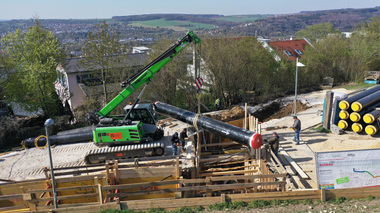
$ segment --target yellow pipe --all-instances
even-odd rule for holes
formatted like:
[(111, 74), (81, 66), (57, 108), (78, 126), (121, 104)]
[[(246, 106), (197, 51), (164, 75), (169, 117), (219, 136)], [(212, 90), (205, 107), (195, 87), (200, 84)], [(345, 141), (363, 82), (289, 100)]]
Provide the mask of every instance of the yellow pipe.
[(352, 130), (357, 133), (359, 133), (363, 130), (363, 126), (362, 125), (358, 123), (354, 123), (352, 126)]
[(368, 124), (372, 124), (375, 120), (375, 117), (371, 114), (367, 113), (369, 114), (365, 114), (363, 117), (364, 122)]
[(365, 132), (369, 135), (373, 135), (377, 133), (377, 128), (375, 126), (371, 125), (367, 125), (365, 129)]
[(354, 102), (353, 104), (352, 102), (351, 109), (356, 112), (357, 112), (361, 111), (363, 107), (361, 103), (359, 102)]
[(343, 129), (343, 130), (348, 128), (348, 122), (344, 120), (340, 120), (338, 123), (338, 127), (342, 129)]
[(345, 110), (349, 109), (350, 104), (345, 100), (344, 100), (340, 102), (339, 103), (339, 108), (343, 110)]
[(356, 122), (360, 121), (361, 117), (359, 113), (355, 112), (354, 112), (350, 114), (350, 120), (354, 122)]
[(349, 117), (349, 113), (347, 111), (343, 110), (342, 109), (339, 113), (339, 117), (344, 120), (348, 119)]

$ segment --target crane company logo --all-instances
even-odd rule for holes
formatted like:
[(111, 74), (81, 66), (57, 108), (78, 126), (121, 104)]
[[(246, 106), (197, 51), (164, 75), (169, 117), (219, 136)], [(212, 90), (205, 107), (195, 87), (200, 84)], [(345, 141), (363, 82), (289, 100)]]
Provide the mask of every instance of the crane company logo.
[(123, 137), (121, 132), (117, 132), (119, 133), (110, 133), (110, 138), (113, 140), (122, 139)]
[(319, 164), (319, 166), (333, 166), (335, 164), (331, 163), (322, 163), (324, 164)]

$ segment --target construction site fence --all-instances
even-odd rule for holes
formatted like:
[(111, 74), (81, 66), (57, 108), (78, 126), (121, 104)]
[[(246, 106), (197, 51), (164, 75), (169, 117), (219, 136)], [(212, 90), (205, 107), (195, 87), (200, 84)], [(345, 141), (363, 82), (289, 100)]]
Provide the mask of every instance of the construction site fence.
[[(248, 203), (255, 200), (286, 200), (290, 199), (297, 200), (306, 200), (304, 199), (327, 201), (325, 200), (336, 199), (342, 197), (353, 199), (365, 198), (369, 196), (380, 197), (380, 191), (378, 187), (372, 187), (368, 188), (338, 189), (303, 190), (299, 190), (282, 192), (245, 193), (241, 194), (221, 194), (220, 196), (208, 197), (183, 198), (180, 196), (176, 196), (172, 198), (141, 200), (120, 201), (118, 199), (111, 202), (104, 203), (100, 202), (75, 204), (67, 204), (59, 205), (59, 209), (56, 209), (52, 206), (17, 206), (2, 208), (0, 210), (3, 211), (20, 210), (40, 212), (70, 212), (85, 212), (90, 210), (94, 211), (111, 208), (114, 209), (122, 209), (145, 210), (153, 208), (162, 208), (170, 210), (185, 207), (194, 207), (201, 206), (206, 207), (217, 203), (243, 201)], [(49, 199), (37, 199), (33, 197), (33, 193), (28, 193), (9, 196), (0, 196), (0, 200), (22, 198), (29, 203), (34, 201), (45, 201)], [(90, 194), (81, 196), (99, 196), (100, 198), (101, 193), (97, 193), (96, 195)], [(108, 189), (115, 189), (114, 185), (109, 187), (103, 187), (103, 190)], [(64, 199), (69, 197), (58, 197), (58, 199)], [(172, 181), (170, 184), (175, 183), (180, 181)], [(96, 188), (98, 186), (87, 186)], [(130, 186), (120, 186), (127, 188)]]

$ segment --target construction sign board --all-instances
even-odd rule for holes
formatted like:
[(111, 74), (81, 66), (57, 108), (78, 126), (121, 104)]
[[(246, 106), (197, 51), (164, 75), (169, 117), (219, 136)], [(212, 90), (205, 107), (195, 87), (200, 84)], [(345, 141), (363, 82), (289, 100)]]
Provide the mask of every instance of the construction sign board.
[(323, 188), (330, 189), (354, 188), (363, 187), (373, 187), (380, 186), (380, 149), (375, 149), (371, 150), (354, 150), (348, 151), (326, 152), (322, 152), (316, 153), (316, 166), (318, 186), (319, 189)]

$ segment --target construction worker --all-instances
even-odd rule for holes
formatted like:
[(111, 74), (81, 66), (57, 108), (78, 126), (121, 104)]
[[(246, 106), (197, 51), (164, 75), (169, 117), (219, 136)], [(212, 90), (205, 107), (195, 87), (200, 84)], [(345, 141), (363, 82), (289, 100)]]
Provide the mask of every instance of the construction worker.
[(298, 116), (293, 116), (294, 122), (292, 127), (295, 133), (294, 140), (296, 143), (296, 145), (299, 145), (300, 140), (299, 138), (299, 134), (301, 130), (301, 121), (296, 117)]
[(279, 137), (277, 133), (275, 132), (272, 133), (273, 137), (268, 140), (268, 142), (270, 145), (271, 149), (275, 155), (277, 157), (278, 157), (279, 143)]
[(185, 128), (181, 131), (180, 136), (180, 140), (182, 148), (183, 153), (185, 150), (186, 152), (185, 146), (186, 138), (188, 137), (187, 134), (187, 129)]
[(179, 141), (178, 132), (175, 132), (171, 138), (171, 142), (173, 150), (173, 156), (176, 156), (177, 154), (178, 147), (179, 145)]
[(215, 101), (215, 107), (218, 111), (220, 108), (220, 100), (218, 97)]

